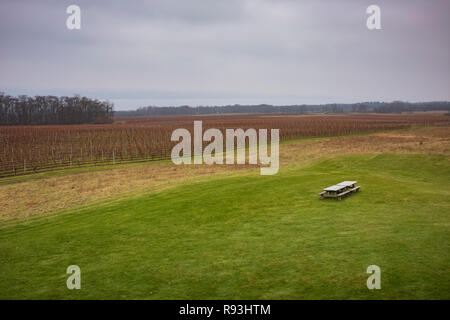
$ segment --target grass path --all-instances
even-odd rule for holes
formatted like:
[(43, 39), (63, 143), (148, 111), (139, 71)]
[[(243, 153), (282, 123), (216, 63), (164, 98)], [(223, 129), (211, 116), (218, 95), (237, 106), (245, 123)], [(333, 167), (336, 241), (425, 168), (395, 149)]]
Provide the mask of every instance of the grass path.
[[(132, 199), (125, 199), (109, 204), (99, 204), (72, 210), (70, 214), (51, 216), (0, 228), (0, 298), (64, 299), (97, 298), (132, 299), (361, 299), (371, 298), (416, 299), (450, 299), (450, 159), (444, 155), (383, 154), (332, 155), (305, 165), (284, 167), (276, 176), (259, 176), (258, 171), (242, 176), (211, 176), (207, 179), (179, 185), (161, 192), (151, 192)], [(363, 191), (342, 201), (318, 200), (317, 193), (325, 186), (347, 179), (359, 180)], [(382, 290), (371, 291), (366, 288), (366, 267), (372, 264), (380, 265), (382, 272)], [(66, 267), (72, 264), (80, 266), (82, 273), (82, 290), (66, 289)]]

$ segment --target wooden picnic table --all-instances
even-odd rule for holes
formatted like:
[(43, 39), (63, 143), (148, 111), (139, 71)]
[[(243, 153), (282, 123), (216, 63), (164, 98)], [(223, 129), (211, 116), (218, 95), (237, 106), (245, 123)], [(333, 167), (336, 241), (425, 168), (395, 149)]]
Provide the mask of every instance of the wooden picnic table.
[(345, 196), (349, 195), (355, 192), (359, 191), (360, 187), (356, 185), (357, 181), (344, 181), (342, 182), (337, 184), (323, 189), (323, 191), (319, 194), (321, 198), (321, 199), (328, 198), (336, 198), (340, 200)]

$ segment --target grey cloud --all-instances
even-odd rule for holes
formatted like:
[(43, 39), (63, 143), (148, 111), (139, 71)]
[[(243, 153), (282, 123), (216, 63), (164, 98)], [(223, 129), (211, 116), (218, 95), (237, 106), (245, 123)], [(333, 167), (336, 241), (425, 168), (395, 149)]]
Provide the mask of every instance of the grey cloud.
[[(341, 1), (245, 0), (69, 1), (4, 1), (0, 2), (0, 89), (7, 92), (37, 94), (78, 92), (117, 100), (119, 109), (134, 107), (133, 99), (145, 104), (182, 104), (186, 103), (205, 104), (212, 102), (237, 103), (262, 100), (272, 103), (350, 102), (361, 100), (449, 100), (450, 84), (449, 39), (450, 21), (447, 16), (450, 3), (444, 0), (425, 1), (407, 0), (390, 1), (382, 0), (376, 1), (382, 9), (382, 30), (370, 31), (365, 28), (365, 8), (374, 1), (345, 0)], [(65, 8), (72, 3), (78, 4), (82, 11), (82, 30), (70, 31), (65, 28)]]

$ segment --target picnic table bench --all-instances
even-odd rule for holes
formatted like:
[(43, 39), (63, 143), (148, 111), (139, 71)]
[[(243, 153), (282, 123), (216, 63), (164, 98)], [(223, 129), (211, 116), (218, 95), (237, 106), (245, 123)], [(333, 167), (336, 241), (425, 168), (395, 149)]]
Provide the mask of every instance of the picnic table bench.
[(359, 192), (360, 186), (356, 186), (357, 181), (344, 181), (342, 182), (337, 184), (323, 189), (323, 191), (319, 194), (321, 199), (328, 198), (336, 198), (341, 201), (342, 197), (347, 196), (355, 192)]

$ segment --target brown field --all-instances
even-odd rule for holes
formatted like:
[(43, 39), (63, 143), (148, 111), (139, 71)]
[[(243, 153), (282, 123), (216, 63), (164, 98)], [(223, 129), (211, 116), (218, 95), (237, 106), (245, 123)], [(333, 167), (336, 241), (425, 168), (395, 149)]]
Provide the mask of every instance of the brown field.
[[(183, 165), (177, 166), (169, 162), (156, 162), (152, 163), (112, 167), (100, 170), (89, 170), (81, 172), (72, 172), (68, 171), (60, 175), (45, 175), (25, 176), (4, 180), (0, 185), (0, 221), (29, 217), (91, 204), (100, 201), (112, 202), (126, 197), (137, 196), (150, 191), (159, 192), (188, 181), (197, 181), (208, 178), (211, 174), (218, 175), (225, 175), (242, 174), (243, 170), (250, 174), (259, 174), (258, 166), (242, 165)], [(415, 128), (346, 137), (303, 140), (280, 145), (280, 168), (288, 168), (294, 166), (304, 166), (315, 160), (325, 156), (332, 157), (336, 155), (355, 154), (372, 154), (395, 153), (418, 154), (438, 154), (450, 156), (450, 127), (430, 127), (426, 128)]]
[(225, 129), (230, 128), (280, 129), (280, 140), (284, 141), (302, 138), (336, 136), (382, 131), (420, 126), (450, 126), (450, 117), (439, 114), (377, 115), (307, 115), (303, 116), (246, 114), (240, 115), (174, 116), (164, 117), (116, 118), (115, 124), (99, 125), (32, 126), (0, 126), (0, 177), (29, 174), (73, 167), (80, 167), (139, 162), (168, 159), (172, 148), (175, 143), (170, 141), (171, 133), (178, 128), (185, 128), (192, 131), (193, 120), (202, 120), (204, 130), (211, 128)]

